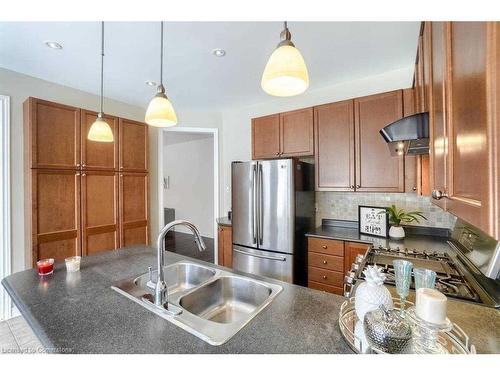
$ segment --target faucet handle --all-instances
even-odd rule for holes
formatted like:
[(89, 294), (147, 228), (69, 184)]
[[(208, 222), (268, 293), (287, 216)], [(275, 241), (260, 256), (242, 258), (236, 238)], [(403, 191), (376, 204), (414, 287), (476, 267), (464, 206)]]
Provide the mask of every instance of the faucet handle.
[(148, 267), (149, 281), (153, 282), (152, 281), (152, 278), (153, 270), (152, 266), (150, 266)]

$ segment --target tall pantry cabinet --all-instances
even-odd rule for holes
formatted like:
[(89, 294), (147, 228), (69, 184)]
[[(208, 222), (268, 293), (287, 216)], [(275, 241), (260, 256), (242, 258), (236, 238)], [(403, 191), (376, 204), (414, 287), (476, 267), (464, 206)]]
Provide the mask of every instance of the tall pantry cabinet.
[(74, 255), (85, 255), (131, 245), (148, 243), (148, 161), (147, 126), (142, 123), (106, 115), (105, 119), (113, 131), (115, 141), (108, 143), (94, 142), (87, 139), (88, 130), (97, 116), (95, 112), (29, 97), (24, 104), (25, 174), (25, 220), (26, 246), (30, 248), (31, 264), (42, 258), (54, 258), (57, 262)]

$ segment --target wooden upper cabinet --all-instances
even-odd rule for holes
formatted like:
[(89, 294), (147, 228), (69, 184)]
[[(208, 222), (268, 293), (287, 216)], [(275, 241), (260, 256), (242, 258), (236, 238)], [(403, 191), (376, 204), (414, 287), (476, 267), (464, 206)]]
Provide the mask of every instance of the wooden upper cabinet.
[(422, 105), (422, 111), (426, 112), (430, 112), (431, 94), (432, 94), (431, 89), (432, 56), (431, 43), (431, 36), (432, 22), (424, 22), (424, 26), (422, 38), (422, 62), (423, 66), (422, 71), (422, 88), (424, 99)]
[(31, 214), (32, 254), (32, 262), (34, 267), (38, 259), (53, 258), (58, 262), (63, 261), (67, 257), (81, 255), (80, 244), (80, 172), (67, 170), (33, 169), (31, 177)]
[(91, 126), (96, 119), (98, 113), (85, 110), (81, 110), (81, 126), (82, 132), (81, 141), (81, 165), (83, 169), (104, 170), (118, 170), (118, 144), (119, 140), (118, 131), (118, 118), (116, 117), (105, 115), (105, 120), (112, 130), (114, 138), (114, 142), (98, 142), (89, 140), (87, 136)]
[(119, 196), (120, 234), (120, 247), (126, 246), (148, 244), (148, 201), (148, 175), (145, 173), (128, 173), (124, 172), (119, 174), (119, 180), (120, 192)]
[(353, 191), (355, 183), (355, 164), (354, 159), (355, 150), (354, 119), (353, 100), (345, 101), (318, 106), (314, 108), (315, 142), (316, 190), (323, 191)]
[(363, 191), (404, 192), (404, 156), (391, 156), (386, 142), (379, 133), (380, 129), (403, 117), (402, 90), (391, 92), (373, 95), (354, 100), (355, 108), (356, 160), (356, 191)]
[(271, 115), (252, 119), (252, 159), (260, 159), (275, 158), (280, 155), (280, 118), (279, 114)]
[(489, 232), (489, 222), (488, 195), (489, 188), (488, 143), (487, 90), (487, 22), (451, 22), (446, 25), (446, 43), (449, 59), (447, 93), (448, 119), (448, 143), (449, 147), (448, 190), (447, 209), (471, 224)]
[(60, 104), (34, 98), (29, 98), (24, 104), (25, 137), (29, 145), (27, 149), (31, 156), (31, 168), (75, 169), (80, 167), (80, 109)]
[(148, 129), (146, 124), (140, 122), (119, 118), (119, 168), (121, 171), (142, 172), (146, 172), (148, 168)]
[(280, 115), (280, 152), (281, 156), (309, 156), (314, 154), (314, 142), (313, 135), (314, 131), (313, 120), (313, 108), (308, 108), (282, 113)]
[[(431, 46), (431, 91), (430, 114), (430, 181), (431, 191), (435, 190), (447, 194), (446, 167), (448, 153), (447, 146), (447, 131), (446, 126), (445, 93), (446, 59), (445, 36), (445, 22), (432, 22), (430, 34)], [(433, 203), (445, 209), (446, 207), (446, 199), (437, 200), (433, 199)]]
[(81, 176), (81, 194), (82, 216), (82, 251), (83, 255), (88, 255), (97, 252), (119, 248), (118, 207), (118, 176), (116, 172), (110, 171), (84, 171)]

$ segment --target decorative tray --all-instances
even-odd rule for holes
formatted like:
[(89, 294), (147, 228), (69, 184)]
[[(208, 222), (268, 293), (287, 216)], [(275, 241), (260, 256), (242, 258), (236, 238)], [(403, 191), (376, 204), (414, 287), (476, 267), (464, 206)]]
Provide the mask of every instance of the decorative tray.
[[(355, 311), (355, 297), (352, 297), (343, 303), (340, 309), (339, 320), (340, 331), (348, 344), (355, 353), (374, 353), (385, 354), (384, 352), (371, 347), (367, 341), (364, 333), (363, 324), (358, 318)], [(448, 354), (476, 354), (475, 346), (471, 344), (468, 337), (465, 333), (458, 325), (453, 323), (453, 328), (448, 332), (440, 332), (438, 336), (438, 341)], [(393, 298), (394, 308), (400, 310), (400, 303), (398, 299)], [(414, 304), (407, 301), (406, 305), (410, 306)], [(408, 354), (413, 354), (411, 347)]]

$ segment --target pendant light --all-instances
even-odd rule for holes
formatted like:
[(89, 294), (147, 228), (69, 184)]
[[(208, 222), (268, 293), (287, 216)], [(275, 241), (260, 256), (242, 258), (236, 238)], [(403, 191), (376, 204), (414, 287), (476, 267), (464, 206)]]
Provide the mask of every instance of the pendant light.
[(145, 122), (149, 125), (156, 127), (171, 127), (177, 125), (177, 117), (174, 109), (170, 101), (165, 93), (165, 89), (163, 85), (163, 22), (161, 22), (161, 33), (160, 70), (160, 83), (157, 88), (157, 93), (150, 102), (147, 109), (145, 117)]
[(280, 35), (281, 40), (277, 47), (270, 57), (267, 63), (262, 76), (261, 85), (262, 89), (270, 95), (284, 97), (297, 95), (303, 92), (308, 88), (309, 80), (307, 68), (303, 58), (300, 52), (295, 46), (291, 40), (291, 34), (287, 27), (287, 22), (285, 21), (283, 30)]
[(100, 90), (100, 110), (98, 114), (97, 118), (93, 124), (92, 124), (88, 133), (88, 139), (93, 141), (102, 142), (113, 142), (114, 139), (112, 130), (108, 123), (104, 120), (103, 105), (103, 74), (104, 52), (104, 22), (101, 22), (101, 70), (100, 83), (101, 83)]

